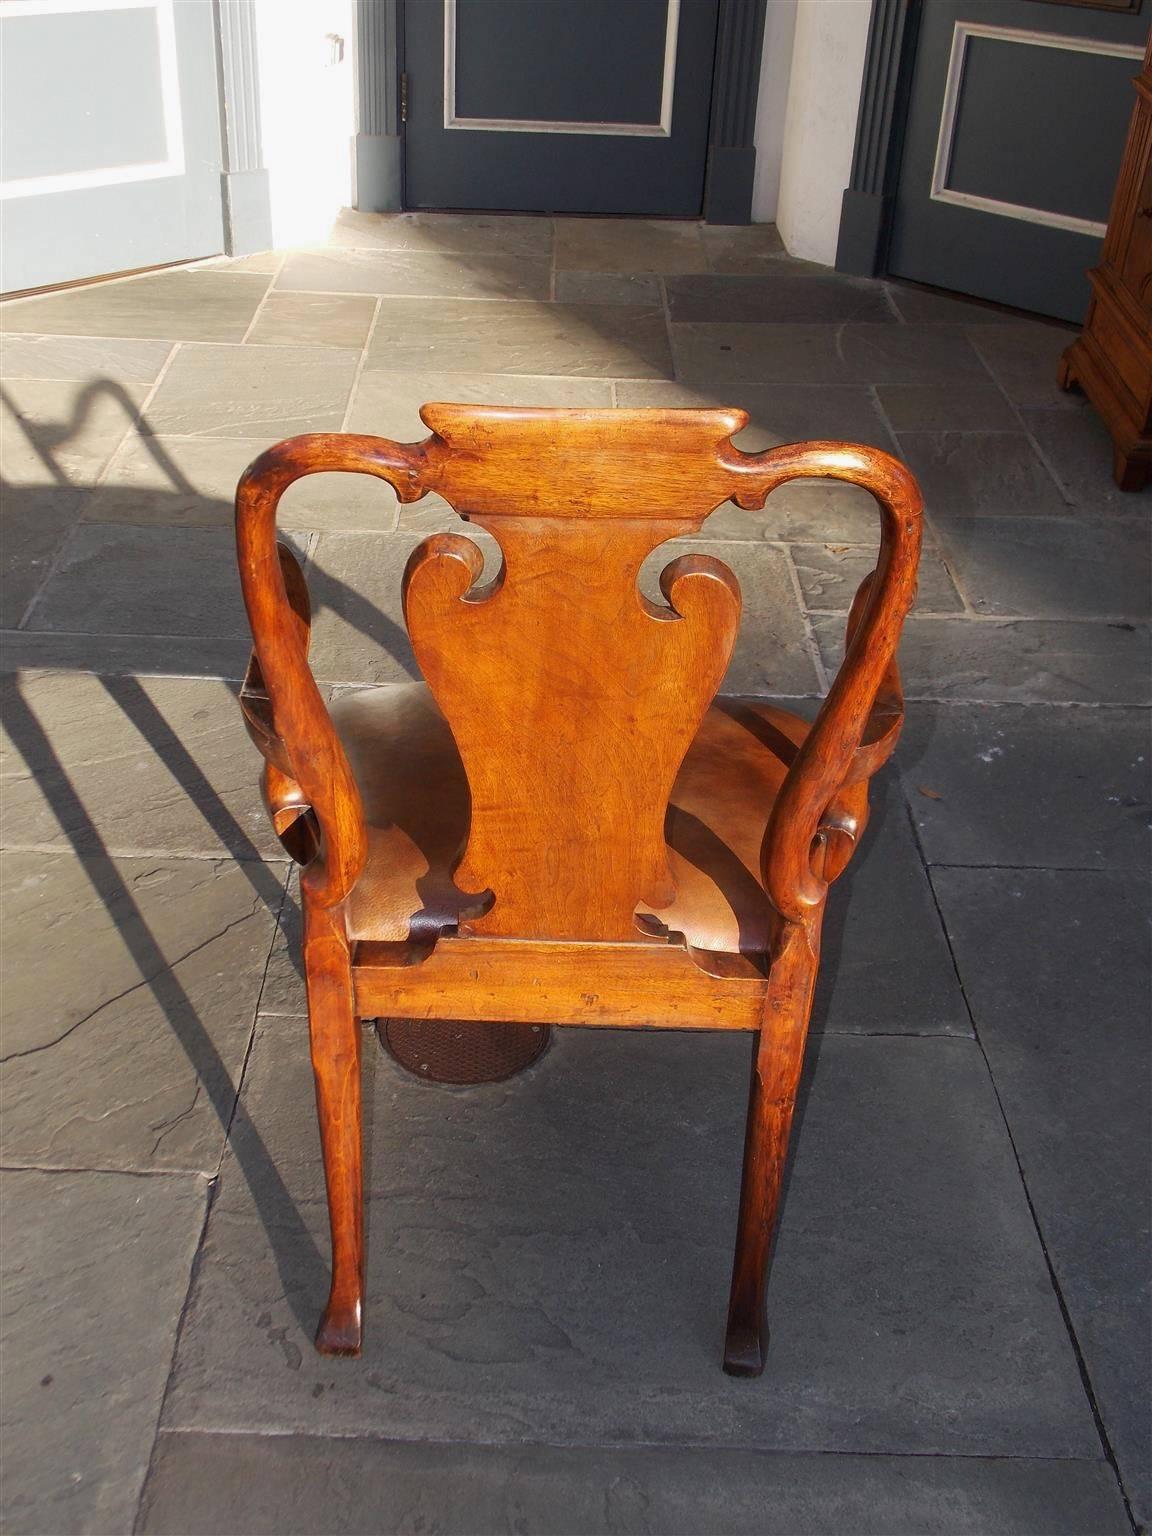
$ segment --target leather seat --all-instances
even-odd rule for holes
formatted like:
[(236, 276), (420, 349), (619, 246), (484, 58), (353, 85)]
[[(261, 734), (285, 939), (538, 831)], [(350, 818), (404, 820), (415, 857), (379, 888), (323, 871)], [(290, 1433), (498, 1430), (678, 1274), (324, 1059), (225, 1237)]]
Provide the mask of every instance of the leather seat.
[[(450, 873), (467, 838), (470, 811), (469, 786), (450, 729), (424, 684), (415, 683), (353, 692), (333, 702), (331, 714), (360, 787), (368, 830), (368, 862), (347, 903), (349, 936), (356, 940), (397, 941), (432, 936), (477, 908), (453, 886)], [(720, 697), (708, 711), (675, 783), (666, 823), (670, 863), (678, 887), (674, 904), (654, 915), (698, 949), (758, 954), (767, 949), (771, 909), (759, 880), (761, 844), (773, 803), (795, 749), (807, 734), (808, 722), (766, 703)]]

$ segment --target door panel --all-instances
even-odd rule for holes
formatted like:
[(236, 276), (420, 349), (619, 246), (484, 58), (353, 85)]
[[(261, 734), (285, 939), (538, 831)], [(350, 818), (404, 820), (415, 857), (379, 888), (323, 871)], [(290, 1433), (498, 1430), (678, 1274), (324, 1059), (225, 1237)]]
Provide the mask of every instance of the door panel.
[(890, 273), (1071, 320), (1082, 318), (1089, 297), (1085, 270), (1097, 262), (1132, 107), (1132, 78), (1138, 68), (1148, 28), (1144, 18), (1085, 5), (1044, 3), (1040, 0), (932, 0), (923, 9), (888, 265)]
[(405, 9), (405, 62), (408, 108), (405, 142), (405, 202), (408, 207), (697, 216), (702, 204), (718, 0), (410, 0)]
[(223, 248), (220, 142), (213, 10), (202, 0), (7, 0), (0, 7), (0, 224), (0, 286), (11, 291), (220, 253)]
[[(624, 5), (615, 0), (548, 0), (548, 4), (526, 5), (523, 0), (455, 0), (455, 113), (460, 120), (597, 121), (634, 124), (660, 121), (665, 63), (668, 7), (665, 0), (636, 0)], [(563, 69), (539, 68), (539, 59), (562, 58)]]

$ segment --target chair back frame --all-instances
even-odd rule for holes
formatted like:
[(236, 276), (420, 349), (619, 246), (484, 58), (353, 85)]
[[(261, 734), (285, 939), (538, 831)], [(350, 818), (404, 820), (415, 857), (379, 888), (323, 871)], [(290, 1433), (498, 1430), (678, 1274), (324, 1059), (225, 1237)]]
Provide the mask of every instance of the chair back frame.
[[(495, 534), (506, 565), (500, 580), (482, 588), (477, 546), (459, 535), (433, 535), (416, 550), (405, 575), (405, 612), (418, 661), (457, 738), (473, 795), (473, 830), (458, 875), (462, 890), (496, 893), (493, 908), (463, 931), (508, 937), (643, 941), (632, 918), (637, 905), (666, 906), (670, 897), (662, 827), (672, 781), (727, 664), (739, 618), (739, 587), (721, 561), (682, 555), (662, 572), (666, 610), (643, 599), (635, 579), (645, 556), (668, 539), (692, 534), (723, 501), (758, 510), (775, 487), (799, 478), (837, 478), (869, 489), (881, 511), (878, 565), (854, 604), (845, 656), (812, 730), (792, 763), (765, 838), (760, 874), (780, 916), (797, 922), (822, 899), (827, 882), (814, 873), (811, 853), (832, 801), (890, 751), (902, 711), (893, 665), (897, 639), (914, 595), (921, 529), (919, 488), (903, 465), (878, 449), (815, 441), (747, 455), (730, 440), (748, 421), (743, 411), (571, 411), (434, 404), (421, 413), (432, 434), (416, 445), (351, 434), (313, 434), (287, 440), (260, 457), (242, 478), (237, 495), (237, 533), (242, 585), (279, 762), (293, 806), (309, 807), (318, 836), (302, 877), (310, 901), (333, 908), (346, 898), (364, 866), (366, 840), (358, 790), (307, 661), (307, 621), (290, 594), (292, 554), (275, 540), (276, 507), (286, 488), (308, 473), (365, 472), (388, 480), (403, 503), (436, 491), (460, 514)], [(558, 739), (570, 749), (564, 769), (543, 760)], [(562, 871), (546, 861), (557, 846), (567, 850)]]

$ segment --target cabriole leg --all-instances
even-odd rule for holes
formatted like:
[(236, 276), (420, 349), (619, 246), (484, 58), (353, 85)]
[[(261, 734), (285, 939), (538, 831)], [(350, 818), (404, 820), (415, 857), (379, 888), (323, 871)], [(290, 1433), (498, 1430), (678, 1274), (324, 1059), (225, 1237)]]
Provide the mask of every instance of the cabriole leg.
[(1126, 451), (1117, 445), (1113, 452), (1113, 477), (1119, 489), (1129, 492), (1142, 490), (1148, 481), (1150, 469), (1147, 457)]
[(332, 1274), (330, 1296), (315, 1339), (320, 1353), (355, 1355), (361, 1348), (363, 1285), (363, 1227), (360, 1026), (355, 1017), (349, 951), (341, 917), (311, 907), (306, 900), (304, 950), (312, 1057), (331, 1226)]
[(796, 1095), (802, 1069), (806, 1036), (818, 961), (820, 913), (815, 915), (811, 927), (793, 927), (788, 934), (773, 965), (763, 1021), (754, 1048), (737, 1235), (724, 1355), (724, 1371), (733, 1376), (758, 1376), (764, 1368), (768, 1339), (765, 1305), (767, 1266), (776, 1217)]

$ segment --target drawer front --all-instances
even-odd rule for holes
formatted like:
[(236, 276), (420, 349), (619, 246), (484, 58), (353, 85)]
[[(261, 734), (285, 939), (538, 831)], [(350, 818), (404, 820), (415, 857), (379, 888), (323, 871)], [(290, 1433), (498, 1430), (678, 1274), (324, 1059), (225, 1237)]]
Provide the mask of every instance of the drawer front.
[(1146, 344), (1118, 317), (1111, 304), (1098, 298), (1094, 306), (1090, 330), (1094, 342), (1107, 359), (1114, 372), (1130, 392), (1135, 402), (1143, 402), (1148, 391), (1151, 366)]

